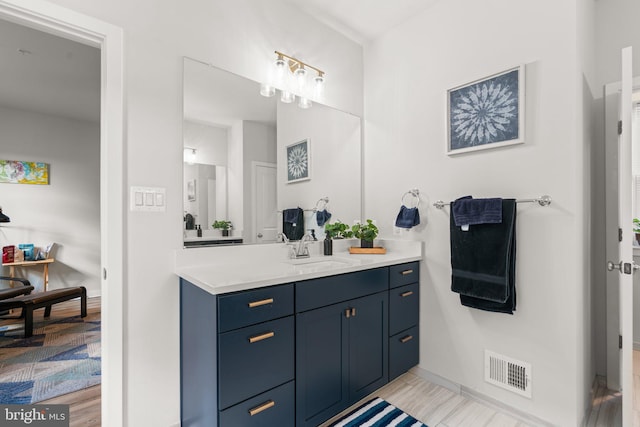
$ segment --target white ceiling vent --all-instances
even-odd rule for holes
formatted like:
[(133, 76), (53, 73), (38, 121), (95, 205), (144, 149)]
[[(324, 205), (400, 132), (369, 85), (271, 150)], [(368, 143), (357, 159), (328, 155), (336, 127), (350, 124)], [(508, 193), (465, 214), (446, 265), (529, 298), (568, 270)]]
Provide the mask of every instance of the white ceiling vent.
[(485, 381), (513, 392), (526, 397), (531, 398), (531, 386), (532, 382), (531, 377), (531, 364), (513, 359), (487, 350), (485, 350)]

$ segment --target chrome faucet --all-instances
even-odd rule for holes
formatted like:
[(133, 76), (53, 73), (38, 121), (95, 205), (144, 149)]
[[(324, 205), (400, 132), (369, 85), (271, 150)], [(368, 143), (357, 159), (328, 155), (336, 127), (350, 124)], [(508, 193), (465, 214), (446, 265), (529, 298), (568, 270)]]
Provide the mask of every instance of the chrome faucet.
[(287, 237), (284, 233), (278, 233), (277, 237), (278, 239), (286, 244), (289, 243), (289, 239)]
[(295, 249), (292, 247), (290, 254), (291, 258), (306, 258), (310, 257), (309, 249), (307, 243), (313, 240), (311, 234), (307, 233), (297, 242)]

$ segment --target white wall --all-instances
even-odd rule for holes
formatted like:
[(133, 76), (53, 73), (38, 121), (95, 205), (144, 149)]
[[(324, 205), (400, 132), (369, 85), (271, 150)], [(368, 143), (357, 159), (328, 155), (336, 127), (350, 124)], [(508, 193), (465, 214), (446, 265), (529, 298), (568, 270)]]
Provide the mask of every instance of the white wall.
[(227, 162), (227, 129), (223, 128), (185, 120), (183, 125), (184, 132), (183, 139), (185, 147), (196, 148), (196, 159), (195, 163), (226, 166)]
[[(401, 194), (414, 187), (420, 188), (424, 203), (421, 215), (427, 227), (410, 233), (407, 238), (425, 241), (425, 258), (421, 272), (421, 368), (557, 425), (578, 425), (585, 411), (583, 381), (585, 336), (590, 333), (590, 325), (583, 325), (585, 307), (590, 303), (585, 293), (587, 262), (583, 247), (586, 224), (585, 171), (584, 123), (581, 78), (582, 63), (577, 54), (577, 11), (575, 2), (494, 0), (488, 3), (469, 0), (453, 0), (439, 3), (365, 47), (365, 216), (379, 220), (383, 237), (390, 237)], [(480, 311), (461, 306), (457, 294), (450, 292), (449, 209), (437, 210), (430, 205), (437, 199), (449, 201), (469, 193), (477, 197), (504, 197), (527, 198), (550, 194), (554, 202), (548, 209), (528, 203), (518, 206), (517, 310), (513, 316)], [(449, 157), (446, 153), (446, 90), (519, 64), (526, 64), (526, 140), (525, 144)], [(485, 348), (533, 364), (533, 398), (527, 399), (488, 384), (483, 379), (483, 352)]]
[[(0, 107), (0, 157), (4, 160), (18, 160), (44, 162), (49, 164), (50, 185), (0, 184), (0, 203), (5, 213), (11, 218), (11, 222), (0, 227), (0, 245), (30, 243), (42, 247), (53, 242), (57, 243), (52, 255), (56, 260), (49, 268), (49, 289), (63, 288), (82, 285), (86, 287), (90, 296), (100, 295), (100, 270), (99, 125), (94, 123)], [(18, 270), (18, 275), (26, 275), (36, 288), (42, 290), (43, 272), (41, 266)], [(2, 275), (9, 275), (9, 267), (2, 267)]]
[(231, 2), (219, 0), (153, 1), (116, 0), (108, 2), (77, 0), (51, 0), (56, 4), (124, 28), (126, 125), (125, 148), (126, 186), (154, 186), (167, 188), (167, 210), (163, 213), (125, 212), (126, 245), (125, 280), (125, 337), (124, 352), (125, 374), (125, 421), (128, 426), (169, 426), (179, 421), (179, 350), (178, 281), (172, 270), (174, 250), (182, 247), (182, 84), (183, 56), (191, 57), (258, 81), (262, 81), (274, 59), (273, 51), (278, 49), (327, 71), (326, 104), (353, 112), (362, 114), (362, 47), (311, 18), (293, 11), (281, 1), (239, 0)]

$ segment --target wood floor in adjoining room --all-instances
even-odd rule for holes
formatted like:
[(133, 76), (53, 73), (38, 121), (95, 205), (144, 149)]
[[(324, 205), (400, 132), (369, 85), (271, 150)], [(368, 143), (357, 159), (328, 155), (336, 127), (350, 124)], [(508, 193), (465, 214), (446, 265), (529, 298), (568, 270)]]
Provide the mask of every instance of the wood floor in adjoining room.
[[(98, 385), (86, 389), (56, 397), (45, 401), (39, 402), (36, 404), (66, 404), (70, 405), (70, 427), (92, 426), (93, 427), (101, 425), (101, 387)], [(79, 303), (77, 299), (60, 303), (52, 306), (51, 319), (71, 317), (79, 315)], [(101, 313), (101, 297), (96, 297), (87, 299), (87, 310), (88, 314)], [(34, 310), (34, 323), (43, 320), (44, 313), (44, 309)], [(0, 320), (0, 326), (24, 322), (14, 319)]]

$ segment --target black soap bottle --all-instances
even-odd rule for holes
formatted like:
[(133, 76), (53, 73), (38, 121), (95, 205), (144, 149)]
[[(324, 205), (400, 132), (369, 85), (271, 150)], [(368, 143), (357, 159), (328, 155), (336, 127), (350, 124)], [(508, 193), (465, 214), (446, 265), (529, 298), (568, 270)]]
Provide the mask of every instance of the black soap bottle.
[(330, 233), (326, 232), (326, 236), (324, 242), (324, 256), (325, 254), (327, 256), (332, 255), (332, 240), (329, 236), (329, 234)]
[(197, 233), (197, 237), (202, 237), (202, 230), (200, 225), (196, 225)]

